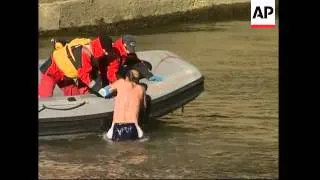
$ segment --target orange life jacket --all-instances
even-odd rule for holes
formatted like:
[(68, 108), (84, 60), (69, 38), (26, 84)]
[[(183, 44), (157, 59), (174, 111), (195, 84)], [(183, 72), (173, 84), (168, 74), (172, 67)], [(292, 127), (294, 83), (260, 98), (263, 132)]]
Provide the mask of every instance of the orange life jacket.
[[(76, 38), (69, 42), (64, 45), (64, 46), (60, 43), (59, 42), (55, 42), (55, 49), (52, 54), (52, 58), (55, 62), (60, 70), (65, 74), (65, 76), (73, 79), (77, 78), (78, 71), (77, 69), (79, 64), (81, 64), (81, 55), (82, 54), (75, 56), (73, 52), (73, 49), (81, 46), (89, 44), (91, 41), (90, 39), (82, 38)], [(88, 49), (87, 51), (91, 56), (91, 54)]]

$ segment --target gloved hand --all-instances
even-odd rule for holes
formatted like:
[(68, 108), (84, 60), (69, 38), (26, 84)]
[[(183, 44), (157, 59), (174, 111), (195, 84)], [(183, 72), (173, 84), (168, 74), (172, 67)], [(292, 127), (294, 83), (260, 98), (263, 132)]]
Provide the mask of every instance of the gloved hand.
[(154, 75), (148, 79), (151, 81), (159, 82), (163, 80), (163, 78), (159, 76), (155, 75)]
[(98, 92), (102, 97), (106, 97), (110, 95), (111, 94), (110, 87), (111, 86), (105, 86), (105, 87), (100, 89)]

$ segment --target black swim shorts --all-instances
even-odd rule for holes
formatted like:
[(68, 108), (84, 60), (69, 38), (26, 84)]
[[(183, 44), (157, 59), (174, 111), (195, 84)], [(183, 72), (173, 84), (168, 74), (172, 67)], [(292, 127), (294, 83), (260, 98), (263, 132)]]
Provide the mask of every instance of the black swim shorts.
[(133, 123), (113, 123), (111, 127), (107, 133), (104, 135), (106, 135), (105, 138), (110, 139), (114, 141), (120, 141), (131, 140), (135, 140), (139, 139), (143, 136), (143, 132), (139, 126)]

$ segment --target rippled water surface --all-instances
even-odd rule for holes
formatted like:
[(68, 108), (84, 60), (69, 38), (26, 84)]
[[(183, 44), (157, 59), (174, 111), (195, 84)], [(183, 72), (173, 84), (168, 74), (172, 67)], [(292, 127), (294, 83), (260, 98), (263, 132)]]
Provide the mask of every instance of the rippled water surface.
[[(39, 178), (46, 178), (278, 178), (278, 29), (249, 29), (250, 22), (245, 21), (235, 22), (195, 24), (182, 24), (170, 29), (167, 33), (157, 32), (139, 35), (137, 37), (139, 50), (163, 49), (172, 51), (197, 66), (205, 77), (205, 91), (197, 99), (185, 106), (183, 114), (180, 109), (142, 127), (150, 137), (150, 141), (112, 144), (104, 141), (99, 137), (91, 136), (70, 140), (40, 141), (39, 150)], [(41, 38), (39, 42), (39, 53), (41, 58), (45, 58), (50, 51), (49, 39)]]

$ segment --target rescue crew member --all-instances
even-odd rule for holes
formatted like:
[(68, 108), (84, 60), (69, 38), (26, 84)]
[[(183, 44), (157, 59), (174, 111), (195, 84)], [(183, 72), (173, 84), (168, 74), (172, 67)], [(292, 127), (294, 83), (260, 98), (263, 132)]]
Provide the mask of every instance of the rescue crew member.
[(67, 42), (64, 46), (55, 49), (49, 58), (40, 68), (41, 74), (39, 88), (39, 97), (52, 97), (55, 86), (56, 84), (62, 90), (64, 95), (67, 96), (86, 94), (90, 92), (104, 92), (101, 83), (101, 78), (99, 72), (99, 61), (105, 56), (112, 51), (112, 38), (103, 35), (91, 40), (86, 44), (71, 46), (71, 48)]
[(139, 72), (135, 70), (129, 70), (124, 78), (119, 79), (105, 88), (106, 92), (105, 97), (112, 93), (116, 92), (118, 94), (115, 98), (114, 108), (113, 121), (111, 127), (108, 132), (104, 134), (104, 139), (109, 139), (114, 141), (133, 140), (139, 139), (143, 137), (143, 132), (138, 123), (139, 119), (139, 114), (146, 114), (140, 111), (146, 111), (146, 91), (144, 87), (139, 84)]
[(108, 60), (106, 65), (103, 66), (101, 70), (105, 75), (106, 79), (108, 80), (107, 84), (111, 84), (117, 80), (117, 74), (120, 69), (124, 69), (121, 71), (125, 72), (130, 69), (135, 65), (134, 69), (138, 70), (141, 75), (141, 78), (146, 78), (150, 80), (151, 81), (162, 81), (162, 78), (154, 75), (150, 72), (151, 68), (150, 66), (148, 70), (148, 68), (143, 61), (138, 59), (136, 53), (135, 49), (136, 45), (136, 39), (134, 36), (130, 35), (124, 35), (113, 42), (113, 48), (114, 56), (109, 56)]

